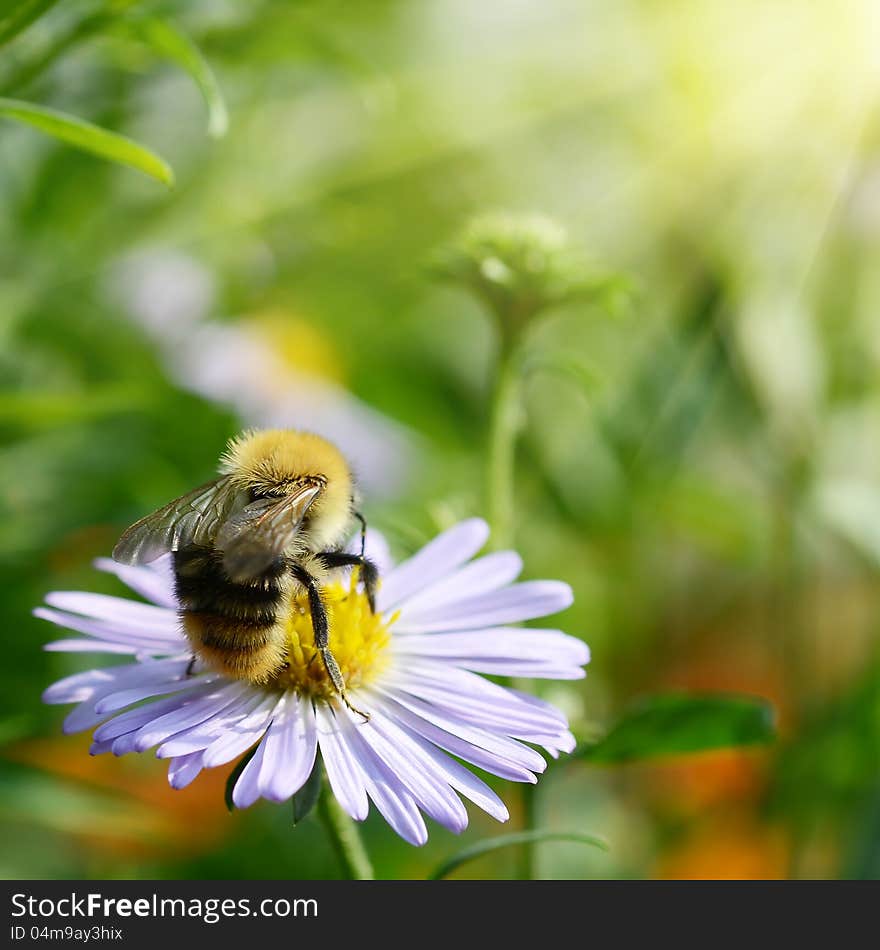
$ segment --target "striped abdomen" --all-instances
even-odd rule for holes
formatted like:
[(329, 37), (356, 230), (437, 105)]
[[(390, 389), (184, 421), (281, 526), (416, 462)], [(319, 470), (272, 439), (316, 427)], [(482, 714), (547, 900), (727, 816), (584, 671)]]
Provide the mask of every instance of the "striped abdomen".
[(287, 574), (283, 564), (246, 583), (233, 583), (222, 570), (220, 558), (211, 547), (190, 547), (174, 553), (175, 582), (184, 630), (195, 652), (212, 668), (232, 677), (259, 683), (265, 682), (282, 669), (286, 660), (286, 639), (283, 620), (277, 620), (287, 593)]

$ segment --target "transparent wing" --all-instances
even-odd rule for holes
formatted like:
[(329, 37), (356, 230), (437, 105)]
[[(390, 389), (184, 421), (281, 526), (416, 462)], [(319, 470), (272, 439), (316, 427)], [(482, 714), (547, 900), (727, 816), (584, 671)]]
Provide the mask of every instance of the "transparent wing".
[(191, 491), (152, 513), (129, 527), (123, 534), (111, 553), (115, 560), (128, 564), (143, 564), (154, 560), (165, 552), (174, 551), (188, 544), (211, 544), (220, 528), (236, 508), (245, 504), (248, 493), (234, 484), (228, 476), (222, 476)]
[(223, 555), (223, 568), (232, 580), (240, 582), (254, 578), (269, 568), (276, 559), (287, 549), (298, 533), (308, 509), (322, 490), (321, 484), (311, 484), (282, 499), (260, 499), (248, 505), (224, 523), (215, 541), (215, 546)]

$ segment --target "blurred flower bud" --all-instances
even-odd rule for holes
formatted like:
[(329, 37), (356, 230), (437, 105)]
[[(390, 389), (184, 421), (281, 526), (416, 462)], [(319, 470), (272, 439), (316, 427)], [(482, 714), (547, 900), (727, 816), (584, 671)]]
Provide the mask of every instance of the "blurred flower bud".
[(508, 342), (517, 338), (525, 325), (541, 311), (593, 295), (608, 285), (607, 278), (597, 274), (571, 245), (563, 228), (547, 217), (492, 213), (474, 218), (456, 241), (435, 259), (435, 273), (467, 288), (483, 301), (496, 316), (504, 339)]

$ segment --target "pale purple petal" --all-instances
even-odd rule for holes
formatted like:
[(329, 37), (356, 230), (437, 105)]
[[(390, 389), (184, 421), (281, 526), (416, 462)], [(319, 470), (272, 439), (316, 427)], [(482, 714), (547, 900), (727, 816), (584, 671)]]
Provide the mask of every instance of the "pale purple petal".
[(138, 684), (146, 681), (150, 682), (176, 678), (186, 670), (187, 661), (176, 659), (165, 659), (126, 664), (74, 674), (56, 682), (46, 689), (43, 694), (43, 701), (49, 704), (77, 702), (99, 698), (122, 687)]
[(180, 631), (167, 635), (143, 630), (136, 624), (131, 623), (97, 620), (48, 608), (39, 607), (33, 611), (33, 615), (52, 623), (114, 643), (127, 643), (147, 652), (167, 654), (188, 649), (186, 638)]
[(460, 800), (415, 742), (383, 716), (373, 715), (370, 721), (361, 725), (358, 734), (388, 769), (407, 789), (421, 808), (436, 821), (457, 834), (467, 826), (467, 813)]
[(383, 612), (395, 607), (409, 597), (440, 579), (470, 559), (487, 542), (489, 531), (487, 524), (480, 519), (469, 519), (448, 530), (435, 538), (413, 556), (396, 567), (384, 578), (377, 600), (377, 608)]
[(227, 763), (245, 752), (264, 735), (279, 700), (278, 695), (269, 693), (258, 707), (227, 733), (221, 735), (205, 748), (203, 760), (206, 767), (214, 767)]
[(565, 726), (565, 718), (551, 708), (533, 704), (532, 698), (489, 682), (476, 674), (443, 664), (420, 661), (409, 666), (405, 673), (386, 674), (386, 681), (395, 688), (421, 698), (474, 724), (489, 729), (499, 729), (510, 735), (539, 732), (552, 732)]
[(93, 639), (66, 639), (51, 642), (43, 645), (42, 650), (49, 652), (64, 652), (75, 653), (79, 652), (130, 655), (146, 654), (151, 651), (145, 651), (136, 645), (112, 643), (112, 642)]
[(470, 630), (519, 622), (552, 614), (567, 608), (574, 601), (570, 586), (560, 581), (525, 581), (500, 590), (474, 596), (410, 614), (405, 602), (401, 607), (401, 616), (395, 627), (397, 633), (423, 633), (437, 631)]
[(173, 789), (182, 789), (191, 783), (200, 773), (203, 767), (201, 752), (191, 754), (172, 759), (169, 765), (168, 776), (169, 783)]
[(285, 696), (263, 741), (263, 764), (258, 779), (260, 794), (267, 799), (278, 802), (285, 801), (298, 791), (310, 776), (314, 765), (317, 748), (317, 733), (314, 713), (310, 701), (301, 699), (296, 693), (290, 692)]
[(150, 604), (141, 603), (115, 596), (77, 591), (56, 591), (46, 595), (45, 599), (47, 604), (60, 610), (99, 620), (106, 620), (141, 633), (173, 639), (179, 635), (179, 621), (176, 611)]
[(42, 702), (49, 704), (59, 704), (85, 701), (90, 699), (100, 690), (105, 692), (117, 685), (125, 671), (140, 671), (140, 664), (133, 666), (124, 666), (90, 670), (74, 674), (57, 681), (46, 689), (42, 695)]
[(575, 748), (577, 743), (573, 734), (568, 730), (562, 730), (551, 734), (545, 734), (537, 733), (524, 737), (524, 741), (531, 742), (540, 745), (555, 758), (558, 758), (559, 752), (571, 753)]
[[(178, 604), (174, 594), (173, 577), (170, 568), (166, 570), (158, 570), (140, 566), (132, 566), (121, 564), (109, 558), (99, 558), (94, 561), (95, 566), (100, 570), (114, 574), (131, 589), (153, 603), (166, 608), (177, 609)], [(171, 561), (171, 557), (167, 556), (164, 560)]]
[(142, 752), (191, 727), (202, 723), (216, 714), (220, 713), (240, 697), (247, 688), (247, 684), (234, 681), (225, 685), (218, 685), (206, 694), (190, 696), (175, 710), (170, 711), (141, 727), (138, 731), (134, 748)]
[(535, 774), (545, 771), (546, 763), (538, 752), (506, 736), (481, 729), (456, 717), (454, 713), (443, 713), (435, 707), (405, 695), (390, 691), (385, 694), (391, 699), (396, 718), (439, 747), (493, 774), (515, 781), (536, 782)]
[(218, 712), (205, 721), (181, 732), (162, 743), (156, 751), (157, 758), (169, 758), (185, 755), (204, 750), (217, 739), (232, 731), (246, 719), (265, 699), (264, 692), (251, 686), (243, 695), (224, 709)]
[(105, 696), (95, 704), (96, 711), (101, 713), (117, 711), (145, 699), (191, 690), (207, 682), (212, 682), (219, 678), (218, 674), (212, 674), (207, 676), (197, 676), (174, 679), (166, 679), (162, 681), (148, 681), (142, 686), (111, 693)]
[(232, 797), (235, 807), (241, 809), (246, 808), (253, 804), (260, 796), (259, 781), (259, 774), (263, 764), (264, 745), (262, 741), (238, 778), (233, 789)]
[(424, 738), (405, 724), (402, 719), (395, 717), (391, 703), (383, 703), (381, 707), (388, 729), (416, 744), (421, 755), (427, 759), (440, 778), (473, 802), (480, 808), (500, 821), (508, 821), (509, 812), (501, 800), (489, 786), (453, 759), (438, 750), (437, 746)]
[(489, 593), (513, 583), (522, 571), (522, 559), (513, 551), (503, 551), (489, 554), (469, 563), (405, 600), (406, 617), (413, 617), (424, 611), (430, 610), (474, 596)]
[[(346, 735), (349, 747), (362, 773), (365, 785), (369, 796), (385, 819), (398, 834), (412, 844), (419, 846), (427, 842), (427, 829), (413, 797), (378, 757), (369, 744), (360, 735), (359, 730), (355, 729)], [(346, 710), (339, 715), (348, 715)]]
[(369, 803), (363, 774), (351, 750), (350, 742), (346, 740), (345, 733), (357, 728), (347, 717), (336, 716), (330, 707), (320, 706), (316, 708), (319, 747), (329, 782), (334, 795), (348, 814), (357, 821), (367, 818)]
[(64, 734), (69, 735), (91, 728), (102, 722), (108, 714), (96, 714), (92, 702), (85, 702), (78, 705), (68, 713), (62, 724), (62, 730)]
[(427, 634), (409, 634), (394, 638), (392, 645), (395, 653), (405, 665), (411, 656), (437, 659), (478, 672), (536, 678), (577, 679), (585, 677), (583, 666), (589, 659), (589, 650), (583, 642), (558, 631), (516, 628), (493, 628), (495, 629)]
[[(126, 734), (137, 732), (141, 727), (158, 719), (167, 713), (180, 708), (186, 699), (178, 694), (170, 697), (128, 710), (107, 721), (95, 731), (95, 738), (99, 740), (112, 740)], [(213, 690), (215, 684), (206, 684), (189, 695), (206, 695)]]

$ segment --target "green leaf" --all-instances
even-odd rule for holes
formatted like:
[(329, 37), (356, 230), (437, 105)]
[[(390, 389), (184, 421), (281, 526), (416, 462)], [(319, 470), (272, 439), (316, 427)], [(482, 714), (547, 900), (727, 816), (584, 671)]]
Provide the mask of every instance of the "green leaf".
[(320, 795), (322, 780), (322, 769), (317, 761), (308, 779), (299, 791), (293, 797), (292, 802), (294, 826), (298, 824), (314, 809)]
[(224, 797), (225, 803), (227, 808), (230, 813), (235, 811), (236, 807), (232, 797), (235, 784), (247, 765), (255, 754), (260, 744), (257, 744), (248, 751), (239, 761), (228, 777), (226, 783)]
[(113, 162), (130, 166), (162, 182), (170, 187), (174, 182), (173, 172), (167, 163), (153, 152), (130, 139), (68, 114), (20, 100), (0, 98), (0, 115), (17, 120), (40, 130), (68, 144)]
[(7, 12), (0, 14), (0, 48), (24, 30), (52, 7), (59, 0), (20, 0)]
[(226, 134), (228, 127), (228, 114), (225, 102), (214, 72), (197, 46), (190, 38), (171, 23), (157, 18), (138, 18), (130, 23), (136, 35), (158, 55), (169, 59), (190, 75), (199, 88), (208, 109), (208, 130), (211, 137), (219, 138)]
[(445, 877), (464, 864), (486, 854), (506, 847), (546, 841), (562, 841), (586, 844), (607, 851), (609, 847), (604, 840), (596, 836), (585, 834), (536, 830), (509, 834), (483, 840), (460, 851), (452, 857), (438, 866), (429, 876), (428, 880), (438, 880)]
[(763, 699), (746, 695), (669, 693), (650, 697), (637, 704), (619, 721), (603, 739), (579, 750), (579, 757), (592, 763), (613, 764), (664, 756), (771, 742), (775, 735), (773, 707)]

